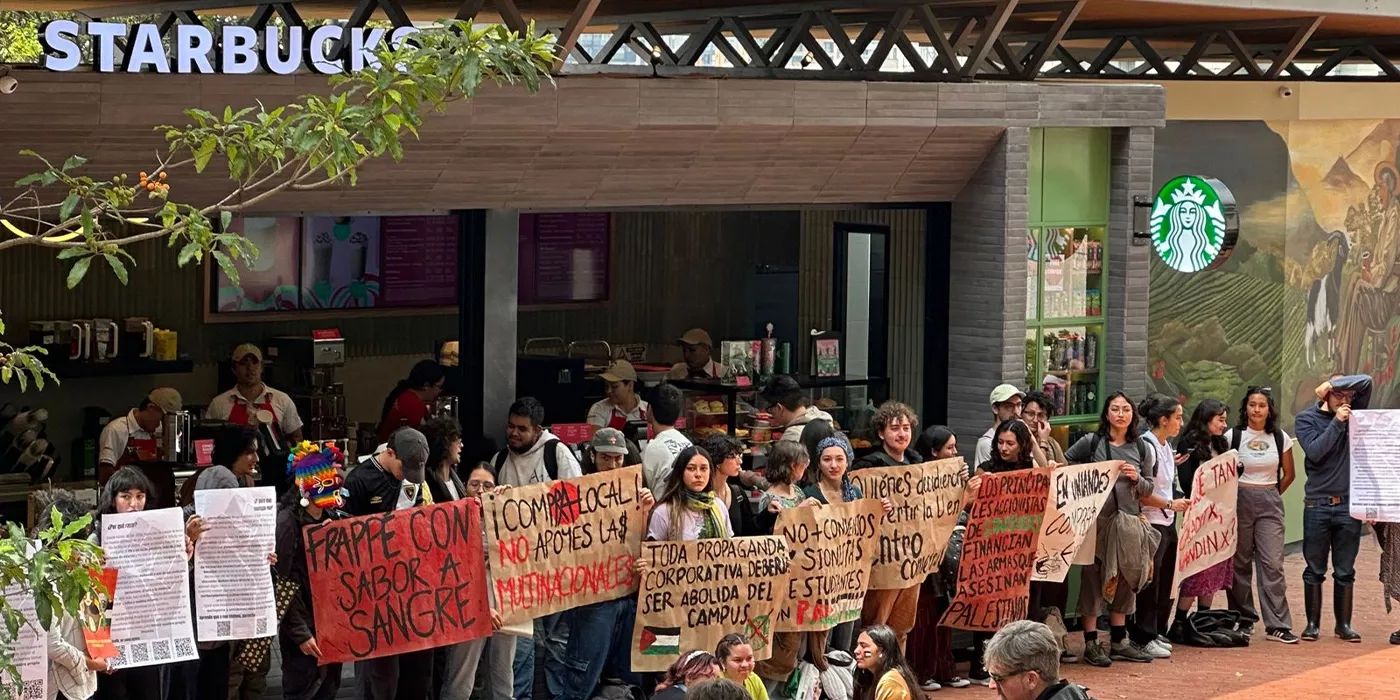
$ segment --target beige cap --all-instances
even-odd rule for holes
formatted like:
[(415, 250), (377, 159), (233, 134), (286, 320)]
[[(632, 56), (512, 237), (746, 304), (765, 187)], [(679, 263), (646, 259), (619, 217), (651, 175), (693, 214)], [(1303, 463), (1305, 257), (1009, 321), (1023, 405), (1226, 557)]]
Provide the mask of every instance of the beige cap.
[(703, 345), (713, 347), (713, 343), (711, 337), (704, 329), (698, 328), (694, 328), (687, 331), (678, 339), (678, 343), (685, 345)]
[(990, 395), (990, 402), (993, 406), (1008, 401), (1014, 397), (1019, 396), (1024, 397), (1025, 394), (1015, 386), (1010, 384), (1002, 384), (994, 388)]
[(633, 366), (628, 360), (617, 360), (600, 375), (603, 380), (608, 382), (637, 381), (637, 375)]
[(236, 363), (240, 362), (249, 355), (253, 356), (260, 362), (264, 359), (261, 351), (255, 344), (247, 343), (236, 346), (232, 354), (232, 361)]
[(152, 390), (147, 398), (152, 403), (160, 408), (167, 413), (176, 413), (181, 411), (183, 407), (182, 398), (178, 391), (172, 388), (165, 387)]

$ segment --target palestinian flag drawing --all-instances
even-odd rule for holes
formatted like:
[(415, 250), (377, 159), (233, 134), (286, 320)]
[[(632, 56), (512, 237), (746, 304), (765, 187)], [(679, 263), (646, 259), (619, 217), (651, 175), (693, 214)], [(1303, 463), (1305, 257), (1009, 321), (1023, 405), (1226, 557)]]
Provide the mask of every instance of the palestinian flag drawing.
[(660, 627), (644, 626), (641, 635), (639, 645), (639, 651), (641, 655), (650, 656), (678, 655), (680, 642), (680, 627)]

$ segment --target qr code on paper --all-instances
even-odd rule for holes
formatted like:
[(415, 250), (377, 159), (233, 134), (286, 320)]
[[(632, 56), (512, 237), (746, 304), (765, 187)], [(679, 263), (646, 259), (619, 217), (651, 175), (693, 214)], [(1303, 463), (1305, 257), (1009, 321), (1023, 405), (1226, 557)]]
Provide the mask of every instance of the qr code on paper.
[(23, 682), (22, 693), (19, 697), (23, 700), (44, 700), (45, 696), (44, 682), (40, 680), (32, 680)]
[(130, 663), (130, 659), (127, 653), (127, 645), (123, 644), (115, 645), (116, 657), (111, 660), (110, 664), (112, 668), (118, 668), (126, 666)]
[(151, 649), (155, 661), (167, 661), (171, 659), (170, 650), (170, 640), (159, 640), (151, 643)]
[(195, 656), (196, 653), (193, 647), (193, 641), (189, 638), (177, 638), (174, 640), (176, 656), (180, 658), (189, 658)]
[(264, 617), (258, 617), (255, 626), (256, 630), (255, 634), (258, 636), (264, 636), (268, 634), (268, 620)]
[(130, 655), (131, 663), (136, 664), (144, 664), (151, 662), (150, 653), (150, 647), (148, 643), (142, 642), (130, 644)]
[(231, 621), (227, 620), (216, 621), (216, 637), (225, 638), (231, 636)]

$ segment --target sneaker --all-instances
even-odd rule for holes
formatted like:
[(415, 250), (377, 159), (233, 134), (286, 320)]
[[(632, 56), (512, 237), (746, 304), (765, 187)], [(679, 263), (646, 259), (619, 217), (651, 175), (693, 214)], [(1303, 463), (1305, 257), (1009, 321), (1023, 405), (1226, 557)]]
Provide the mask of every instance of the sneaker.
[(936, 681), (930, 678), (925, 680), (921, 684), (921, 689), (928, 692), (941, 691), (942, 685)]
[(1158, 635), (1155, 640), (1158, 644), (1170, 650), (1173, 646), (1169, 639), (1163, 635)]
[(1107, 651), (1097, 642), (1086, 644), (1083, 659), (1086, 664), (1097, 667), (1108, 667), (1112, 665), (1112, 661)]
[(1060, 659), (1061, 664), (1077, 664), (1080, 660), (1078, 656), (1067, 648), (1061, 650)]
[(990, 675), (984, 670), (971, 671), (968, 679), (970, 684), (973, 684), (986, 687), (990, 686)]
[(1141, 648), (1143, 651), (1155, 659), (1165, 659), (1172, 657), (1172, 650), (1168, 647), (1162, 645), (1154, 639)]
[(964, 688), (970, 686), (971, 682), (967, 679), (959, 677), (955, 677), (952, 679), (941, 684), (950, 688)]
[(1287, 644), (1297, 644), (1300, 640), (1290, 630), (1283, 628), (1268, 631), (1267, 637), (1270, 641), (1274, 641)]
[(1150, 663), (1154, 658), (1135, 644), (1127, 640), (1122, 641), (1112, 644), (1110, 656), (1112, 660), (1120, 660), (1141, 663)]

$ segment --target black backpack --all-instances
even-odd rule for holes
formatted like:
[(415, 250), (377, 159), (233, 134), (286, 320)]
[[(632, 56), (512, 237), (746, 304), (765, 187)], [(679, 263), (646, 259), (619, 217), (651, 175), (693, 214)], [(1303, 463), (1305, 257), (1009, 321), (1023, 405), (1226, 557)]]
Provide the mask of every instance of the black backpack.
[[(1274, 435), (1277, 454), (1279, 458), (1278, 477), (1279, 483), (1282, 483), (1283, 477), (1283, 471), (1282, 464), (1285, 453), (1284, 446), (1284, 432), (1275, 428)], [(1231, 450), (1238, 450), (1241, 443), (1243, 430), (1237, 427), (1233, 429), (1233, 435), (1231, 439)], [(1240, 472), (1242, 473), (1243, 467), (1240, 467)]]
[[(558, 469), (557, 446), (562, 442), (556, 438), (546, 442), (543, 448), (544, 452), (543, 458), (547, 474), (551, 480), (558, 480)], [(498, 476), (504, 465), (508, 456), (508, 450), (504, 449), (497, 454), (494, 463), (495, 470)]]

